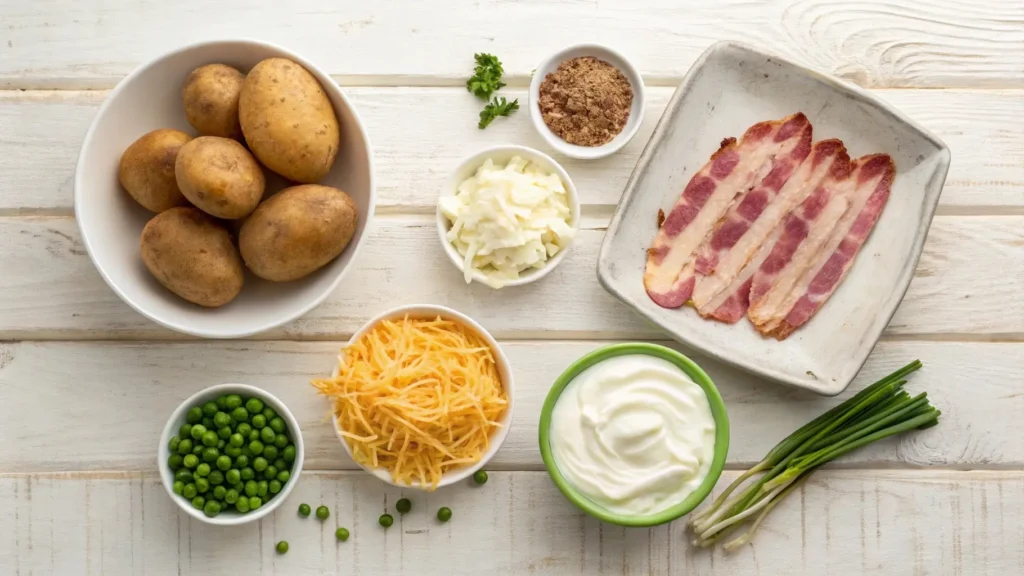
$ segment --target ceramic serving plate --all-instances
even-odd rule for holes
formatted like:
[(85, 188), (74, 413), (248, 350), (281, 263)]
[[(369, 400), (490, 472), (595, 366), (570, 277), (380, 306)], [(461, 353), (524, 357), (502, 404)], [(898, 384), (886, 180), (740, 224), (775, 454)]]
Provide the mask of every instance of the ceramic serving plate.
[[(713, 45), (696, 61), (673, 96), (626, 187), (599, 254), (598, 277), (605, 289), (681, 342), (718, 359), (771, 380), (828, 395), (842, 393), (860, 369), (903, 298), (914, 273), (950, 164), (950, 153), (944, 143), (893, 108), (863, 90), (762, 51), (736, 43), (724, 42)], [(646, 294), (642, 280), (647, 250), (657, 231), (657, 210), (669, 212), (694, 172), (703, 165), (724, 137), (739, 136), (753, 123), (780, 118), (798, 112), (806, 113), (814, 128), (814, 140), (841, 138), (853, 158), (872, 153), (888, 153), (894, 159), (898, 172), (888, 202), (873, 231), (838, 290), (810, 321), (782, 342), (760, 336), (746, 319), (732, 325), (701, 319), (692, 308), (667, 309), (657, 306)]]

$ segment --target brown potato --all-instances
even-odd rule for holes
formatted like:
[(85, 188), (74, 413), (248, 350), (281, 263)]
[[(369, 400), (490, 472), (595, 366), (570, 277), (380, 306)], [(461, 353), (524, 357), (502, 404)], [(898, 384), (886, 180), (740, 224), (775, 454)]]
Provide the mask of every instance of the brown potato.
[(338, 152), (340, 137), (338, 121), (331, 103), (323, 88), (312, 74), (295, 62), (280, 58), (270, 58), (260, 62), (246, 76), (239, 102), (239, 116), (245, 139), (250, 149), (263, 165), (290, 180), (303, 183), (315, 183), (329, 172)]
[(141, 205), (151, 211), (159, 213), (173, 207), (187, 205), (187, 201), (178, 188), (175, 176), (175, 163), (180, 148), (192, 139), (189, 135), (174, 129), (158, 129), (143, 135), (126, 149), (120, 160), (118, 177), (122, 187)]
[(300, 185), (283, 190), (260, 205), (244, 223), (239, 234), (239, 247), (245, 264), (259, 277), (273, 281), (289, 281), (301, 278), (324, 266), (341, 254), (352, 238), (356, 227), (358, 216), (356, 205), (346, 193), (336, 188), (318, 185)]
[(180, 207), (165, 211), (151, 219), (143, 230), (140, 243), (142, 258), (146, 267), (161, 284), (184, 299), (204, 307), (219, 307), (233, 300), (241, 290), (244, 279), (244, 271), (241, 260), (228, 231), (211, 217), (193, 207)]
[(187, 120), (201, 135), (216, 136), (241, 140), (243, 136), (239, 120), (239, 98), (245, 77), (242, 73), (233, 67), (222, 64), (209, 64), (192, 70), (181, 92)]
[(212, 136), (202, 136), (191, 141), (181, 148), (176, 161), (176, 178), (179, 189), (192, 204), (209, 214), (224, 219), (235, 219), (245, 217), (255, 209), (264, 194), (265, 180), (260, 166), (243, 145), (231, 139)]

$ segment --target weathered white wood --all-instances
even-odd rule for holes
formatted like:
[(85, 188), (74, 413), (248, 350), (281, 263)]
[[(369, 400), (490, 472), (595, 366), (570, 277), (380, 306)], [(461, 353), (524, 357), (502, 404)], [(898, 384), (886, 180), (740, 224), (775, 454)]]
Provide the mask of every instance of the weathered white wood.
[[(588, 207), (607, 213), (616, 202), (673, 89), (666, 87), (649, 89), (645, 121), (633, 141), (620, 152), (602, 161), (579, 161), (558, 155), (535, 133), (525, 109), (508, 119), (501, 119), (482, 132), (476, 126), (477, 101), (462, 88), (352, 88), (348, 91), (366, 124), (374, 147), (380, 210), (384, 211), (430, 211), (450, 171), (460, 159), (487, 145), (506, 142), (522, 143), (553, 154), (568, 170)], [(931, 130), (949, 145), (954, 159), (941, 200), (940, 213), (996, 213), (1024, 211), (1024, 101), (1024, 91), (922, 90), (878, 90), (874, 92)], [(71, 212), (73, 176), (79, 149), (88, 125), (107, 92), (7, 92), (0, 93), (0, 211), (39, 210)], [(508, 98), (517, 97), (525, 104), (524, 90), (508, 90)]]
[[(0, 473), (72, 470), (147, 470), (155, 467), (156, 450), (165, 421), (182, 400), (205, 387), (226, 382), (248, 383), (265, 389), (281, 399), (298, 418), (306, 448), (306, 466), (312, 469), (354, 469), (328, 422), (329, 404), (310, 387), (309, 379), (328, 374), (334, 367), (339, 344), (328, 342), (197, 342), (191, 343), (25, 342), (0, 345), (0, 420), (7, 448), (0, 462)], [(904, 466), (935, 465), (976, 468), (1024, 466), (1024, 422), (1018, 416), (1024, 409), (1019, 383), (1024, 380), (1024, 343), (883, 342), (877, 347), (859, 377), (842, 397), (826, 398), (764, 382), (700, 356), (692, 355), (715, 380), (730, 412), (732, 439), (729, 462), (732, 468), (756, 463), (772, 446), (800, 426), (873, 381), (918, 358), (926, 367), (911, 378), (910, 391), (924, 391), (943, 412), (941, 425), (860, 450), (843, 459), (843, 466)], [(573, 360), (605, 343), (508, 341), (502, 345), (510, 358), (516, 381), (516, 408), (509, 436), (490, 467), (504, 469), (542, 469), (536, 436), (541, 408), (551, 384)]]
[(857, 5), (841, 0), (685, 2), (670, 0), (566, 0), (518, 2), (480, 0), (471, 4), (456, 4), (443, 0), (408, 0), (385, 2), (306, 0), (284, 6), (272, 0), (215, 2), (192, 0), (157, 5), (126, 0), (61, 0), (39, 4), (8, 0), (0, 4), (0, 88), (107, 87), (144, 60), (195, 40), (223, 37), (250, 37), (280, 43), (308, 56), (331, 73), (349, 82), (458, 83), (472, 70), (472, 53), (485, 50), (500, 55), (510, 76), (525, 77), (548, 55), (568, 44), (597, 40), (614, 46), (630, 57), (645, 76), (661, 79), (679, 77), (702, 50), (716, 40), (733, 39), (763, 46), (867, 86), (1021, 86), (1024, 79), (1024, 29), (1020, 26), (1024, 11), (1019, 2), (994, 0), (972, 5), (969, 11), (953, 0), (903, 2), (886, 0)]
[[(220, 529), (191, 519), (176, 507), (153, 474), (47, 474), (0, 476), (0, 569), (6, 574), (184, 574), (397, 574), (436, 575), (479, 574), (736, 574), (951, 574), (1004, 576), (1024, 571), (1024, 472), (886, 471), (821, 470), (774, 510), (751, 545), (733, 554), (691, 548), (682, 521), (651, 529), (626, 529), (600, 523), (584, 515), (565, 500), (543, 472), (492, 473), (486, 486), (458, 485), (430, 494), (398, 490), (362, 473), (306, 472), (293, 493), (276, 513), (254, 524)], [(295, 514), (299, 502), (329, 505), (333, 515), (324, 523)], [(394, 513), (393, 504), (401, 495), (411, 498), (414, 509), (404, 517)], [(453, 520), (442, 525), (433, 518), (439, 506), (452, 507)], [(387, 531), (376, 520), (385, 510), (395, 515), (395, 524)], [(336, 542), (334, 527), (347, 526), (352, 533), (347, 543)], [(273, 544), (284, 539), (291, 545), (287, 555), (276, 555)]]
[[(265, 338), (310, 339), (342, 339), (379, 312), (399, 304), (425, 302), (451, 305), (470, 315), (502, 337), (582, 338), (659, 337), (660, 333), (599, 287), (595, 277), (596, 257), (604, 232), (598, 229), (581, 231), (568, 258), (544, 280), (524, 287), (496, 291), (482, 285), (466, 285), (444, 254), (432, 218), (425, 216), (409, 218), (378, 218), (367, 244), (345, 282), (326, 302), (297, 321), (259, 336)], [(80, 242), (76, 222), (64, 217), (0, 218), (0, 334), (0, 339), (158, 338), (184, 338), (147, 320), (122, 303), (100, 278)], [(940, 216), (934, 220), (919, 271), (888, 331), (889, 336), (952, 333), (992, 338), (1018, 338), (1022, 335), (1024, 264), (1024, 216)]]

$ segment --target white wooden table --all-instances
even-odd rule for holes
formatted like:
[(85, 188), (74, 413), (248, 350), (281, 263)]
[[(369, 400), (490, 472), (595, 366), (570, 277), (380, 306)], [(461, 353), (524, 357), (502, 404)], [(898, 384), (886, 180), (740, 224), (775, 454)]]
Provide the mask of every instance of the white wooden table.
[[(258, 1), (0, 0), (0, 574), (856, 574), (1023, 574), (1024, 560), (1024, 4), (1019, 0), (929, 1), (771, 0), (765, 2), (674, 0), (348, 0)], [(752, 546), (733, 554), (692, 550), (680, 522), (652, 529), (625, 530), (586, 518), (562, 498), (543, 472), (536, 441), (539, 408), (550, 383), (575, 357), (610, 340), (664, 338), (601, 290), (594, 275), (596, 252), (616, 200), (673, 87), (701, 51), (719, 38), (755, 43), (872, 89), (946, 140), (954, 161), (915, 280), (892, 323), (850, 392), (916, 357), (926, 364), (912, 384), (927, 389), (943, 414), (941, 426), (863, 449), (817, 474), (775, 512)], [(317, 62), (345, 86), (366, 123), (374, 146), (380, 199), (373, 233), (347, 281), (326, 303), (296, 322), (248, 341), (198, 341), (161, 328), (124, 306), (95, 272), (80, 241), (72, 209), (72, 178), (81, 138), (107, 90), (135, 66), (157, 54), (196, 39), (245, 35), (286, 45)], [(639, 67), (650, 89), (646, 122), (632, 144), (610, 159), (589, 163), (560, 158), (582, 192), (586, 225), (570, 258), (543, 283), (499, 292), (464, 284), (442, 254), (431, 217), (437, 190), (455, 160), (487, 144), (511, 141), (548, 150), (530, 126), (525, 110), (480, 132), (474, 125), (479, 103), (462, 88), (476, 50), (495, 53), (505, 62), (510, 96), (523, 97), (531, 71), (550, 51), (578, 41), (599, 41), (619, 48)], [(375, 520), (401, 493), (360, 472), (345, 457), (307, 380), (331, 369), (338, 346), (362, 321), (388, 307), (413, 301), (452, 305), (476, 318), (505, 342), (519, 385), (515, 424), (484, 488), (465, 486), (413, 497), (415, 511), (385, 533)], [(168, 499), (155, 474), (157, 436), (169, 412), (186, 396), (208, 385), (233, 381), (263, 386), (286, 401), (299, 419), (307, 442), (306, 469), (295, 492), (276, 515), (247, 527), (219, 530), (189, 519)], [(796, 427), (838, 401), (768, 384), (697, 357), (716, 380), (730, 410), (734, 432), (727, 481)], [(323, 526), (294, 514), (299, 502), (332, 506), (332, 519)], [(454, 520), (442, 526), (431, 515), (442, 504), (454, 509)], [(353, 531), (347, 544), (335, 543), (335, 521)], [(272, 550), (281, 538), (292, 544), (285, 557)]]

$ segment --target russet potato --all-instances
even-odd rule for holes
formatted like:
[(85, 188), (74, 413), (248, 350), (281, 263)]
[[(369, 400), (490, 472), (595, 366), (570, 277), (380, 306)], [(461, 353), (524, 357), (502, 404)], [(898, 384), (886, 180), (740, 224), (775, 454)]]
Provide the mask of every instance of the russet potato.
[(195, 69), (189, 75), (181, 92), (187, 121), (199, 134), (241, 140), (243, 136), (239, 120), (239, 99), (245, 76), (233, 67), (222, 64), (209, 64)]
[(229, 219), (243, 218), (252, 212), (263, 197), (265, 185), (264, 175), (258, 163), (244, 146), (232, 139), (210, 136), (202, 136), (191, 141), (181, 148), (176, 161), (176, 178), (179, 189), (191, 203), (205, 212), (218, 218)]
[(192, 139), (187, 133), (171, 129), (158, 129), (145, 134), (129, 146), (123, 153), (119, 162), (118, 177), (121, 185), (135, 201), (152, 212), (158, 213), (174, 207), (187, 205), (187, 200), (178, 188), (175, 175), (175, 164), (179, 149)]

